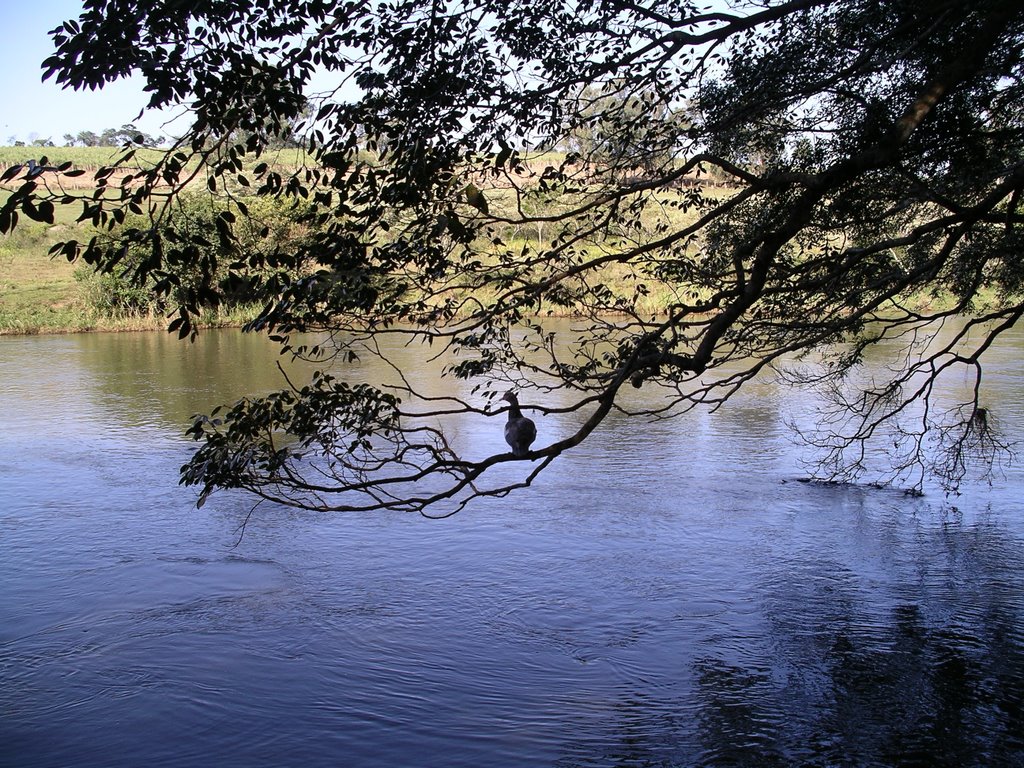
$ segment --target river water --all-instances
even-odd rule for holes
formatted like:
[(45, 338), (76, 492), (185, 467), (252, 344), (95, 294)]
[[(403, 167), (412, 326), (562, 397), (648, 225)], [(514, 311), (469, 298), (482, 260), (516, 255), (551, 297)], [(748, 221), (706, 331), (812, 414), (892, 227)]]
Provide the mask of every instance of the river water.
[[(613, 417), (588, 443), (557, 461), (534, 488), (439, 521), (408, 515), (325, 515), (260, 506), (238, 536), (251, 499), (222, 493), (197, 511), (194, 491), (177, 486), (177, 469), (190, 453), (182, 431), (190, 414), (248, 392), (276, 388), (274, 350), (262, 340), (231, 331), (205, 334), (194, 346), (157, 334), (0, 338), (0, 766), (490, 766), (1007, 766), (1024, 764), (1024, 476), (1019, 465), (951, 500), (936, 492), (916, 499), (891, 490), (804, 485), (783, 417), (801, 406), (800, 394), (766, 383), (756, 385), (721, 412), (647, 425)], [(1018, 331), (992, 354), (990, 399), (1010, 432), (1024, 430), (1024, 334)], [(460, 426), (477, 442), (503, 452), (500, 424), (480, 418)]]

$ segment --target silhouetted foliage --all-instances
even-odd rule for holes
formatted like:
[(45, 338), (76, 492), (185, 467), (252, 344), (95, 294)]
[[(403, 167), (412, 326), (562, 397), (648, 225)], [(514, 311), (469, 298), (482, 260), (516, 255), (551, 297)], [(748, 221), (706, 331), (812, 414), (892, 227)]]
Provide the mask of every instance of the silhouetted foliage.
[[(86, 0), (82, 16), (54, 31), (55, 53), (43, 66), (62, 85), (90, 89), (135, 72), (146, 81), (152, 108), (181, 107), (191, 113), (191, 127), (154, 166), (141, 165), (130, 151), (96, 176), (100, 191), (82, 198), (82, 219), (110, 229), (110, 236), (60, 245), (55, 251), (109, 271), (129, 248), (140, 254), (137, 276), (180, 304), (171, 328), (188, 337), (201, 307), (221, 301), (226, 284), (242, 285), (266, 307), (248, 330), (266, 331), (294, 354), (335, 358), (336, 371), (197, 421), (190, 432), (202, 444), (182, 476), (204, 490), (238, 486), (286, 503), (329, 509), (459, 510), (469, 499), (526, 486), (562, 452), (579, 445), (613, 409), (631, 409), (624, 384), (664, 391), (656, 416), (719, 406), (750, 379), (793, 358), (823, 351), (799, 381), (833, 392), (840, 411), (825, 413), (810, 437), (826, 451), (830, 477), (863, 470), (865, 440), (899, 438), (894, 477), (918, 486), (936, 462), (932, 439), (955, 458), (940, 468), (955, 487), (963, 459), (993, 457), (979, 388), (952, 408), (927, 407), (935, 378), (962, 368), (981, 383), (980, 353), (1023, 313), (1020, 196), (1024, 186), (1021, 59), (1023, 13), (1018, 4), (993, 0), (799, 0), (734, 3), (721, 11), (684, 1), (587, 0), (583, 2), (398, 0), (388, 4), (308, 0), (172, 3), (149, 0)], [(247, 207), (223, 208), (212, 224), (220, 258), (201, 256), (210, 238), (167, 223), (165, 212), (182, 190), (198, 183), (227, 201), (245, 193), (305, 201), (312, 238), (267, 252), (249, 249), (238, 236)], [(487, 414), (492, 399), (514, 386), (534, 415), (580, 413), (554, 441), (541, 418), (529, 468), (517, 481), (496, 467), (518, 459), (507, 453), (465, 457), (443, 431), (446, 413)], [(439, 398), (407, 367), (397, 388), (346, 383), (345, 361), (386, 351), (389, 337), (456, 355), (447, 372), (474, 385)], [(19, 214), (48, 219), (54, 202), (76, 202), (56, 181), (27, 180), (0, 208), (0, 231), (14, 227)], [(864, 351), (891, 339), (907, 339), (903, 367), (888, 380), (850, 389)], [(946, 318), (974, 312), (973, 335), (952, 348), (922, 343)], [(264, 155), (273, 140), (303, 136), (309, 162), (284, 172)], [(577, 316), (565, 347), (545, 318), (552, 310)], [(185, 264), (196, 277), (185, 292), (162, 277)], [(122, 227), (129, 210), (166, 226)], [(535, 228), (537, 239), (511, 237)]]
[[(86, 265), (76, 272), (76, 278), (85, 284), (87, 300), (94, 309), (107, 316), (118, 317), (167, 312), (172, 308), (188, 301), (200, 281), (208, 278), (215, 287), (219, 304), (231, 306), (250, 302), (247, 284), (229, 269), (236, 248), (213, 236), (223, 216), (237, 217), (239, 204), (246, 209), (246, 215), (236, 228), (235, 233), (239, 246), (263, 259), (270, 259), (278, 249), (293, 249), (310, 236), (304, 217), (308, 212), (308, 206), (275, 198), (241, 198), (233, 203), (218, 200), (202, 192), (188, 191), (178, 195), (175, 205), (158, 225), (164, 235), (186, 240), (190, 244), (180, 260), (168, 260), (159, 271), (141, 269), (148, 253), (143, 245), (130, 246), (119, 261), (107, 270), (95, 270)], [(122, 225), (125, 235), (130, 236), (130, 230), (151, 225), (144, 215), (131, 214)]]

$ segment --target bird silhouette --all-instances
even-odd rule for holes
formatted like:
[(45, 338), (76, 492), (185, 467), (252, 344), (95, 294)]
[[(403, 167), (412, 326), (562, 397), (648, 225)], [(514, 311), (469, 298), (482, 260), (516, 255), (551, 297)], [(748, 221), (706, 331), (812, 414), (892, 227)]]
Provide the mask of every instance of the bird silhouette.
[(55, 172), (60, 171), (58, 167), (46, 165), (39, 165), (36, 160), (30, 158), (27, 162), (28, 170), (25, 176), (26, 180), (31, 180), (37, 178), (46, 172)]
[(537, 434), (534, 422), (522, 414), (518, 399), (513, 391), (504, 393), (502, 399), (510, 403), (510, 409), (504, 432), (505, 439), (512, 449), (513, 456), (524, 457), (528, 454), (530, 446), (535, 439)]

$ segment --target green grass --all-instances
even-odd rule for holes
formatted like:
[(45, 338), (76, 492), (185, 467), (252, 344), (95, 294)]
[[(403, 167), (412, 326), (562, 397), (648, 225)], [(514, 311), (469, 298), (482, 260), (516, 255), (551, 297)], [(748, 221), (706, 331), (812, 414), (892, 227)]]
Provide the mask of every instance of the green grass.
[[(66, 333), (98, 330), (111, 331), (163, 330), (170, 320), (162, 315), (149, 313), (114, 316), (104, 316), (86, 302), (86, 285), (75, 277), (76, 270), (88, 269), (48, 255), (46, 243), (59, 238), (55, 233), (48, 232), (38, 239), (22, 235), (0, 236), (0, 335), (10, 334)], [(260, 308), (256, 306), (240, 306), (221, 314), (207, 314), (199, 320), (203, 326), (238, 326), (253, 318)]]
[(22, 218), (12, 234), (0, 235), (0, 333), (29, 333), (66, 330), (89, 324), (87, 308), (79, 295), (78, 284), (74, 276), (75, 266), (62, 259), (53, 259), (47, 253), (49, 246), (71, 233), (71, 225), (65, 220), (51, 226)]
[[(23, 147), (0, 147), (0, 167), (7, 167), (26, 163), (30, 159), (39, 160), (45, 156), (49, 164), (58, 165), (71, 161), (77, 168), (97, 168), (108, 165), (123, 154), (123, 150), (116, 147), (47, 147), (25, 146)], [(140, 149), (136, 156), (143, 160), (155, 161), (163, 154), (161, 150), (147, 149)]]

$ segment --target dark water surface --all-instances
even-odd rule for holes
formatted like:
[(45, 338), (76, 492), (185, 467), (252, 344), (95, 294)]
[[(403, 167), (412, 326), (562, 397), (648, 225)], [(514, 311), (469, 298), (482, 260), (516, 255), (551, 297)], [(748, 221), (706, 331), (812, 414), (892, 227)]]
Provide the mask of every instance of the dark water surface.
[[(177, 486), (176, 471), (191, 449), (181, 432), (190, 413), (249, 391), (272, 388), (274, 351), (258, 339), (229, 332), (208, 334), (192, 347), (159, 334), (0, 338), (0, 766), (784, 766), (1007, 766), (1024, 764), (1024, 481), (1020, 466), (952, 501), (933, 493), (917, 500), (893, 491), (804, 485), (783, 421), (797, 394), (760, 384), (719, 414), (646, 425), (613, 418), (599, 436), (556, 463), (535, 489), (436, 522), (409, 515), (316, 515), (260, 506), (237, 547), (238, 527), (252, 502), (224, 493), (196, 511), (193, 492)], [(990, 359), (991, 400), (1011, 430), (1024, 430), (1024, 334), (1018, 332)], [(479, 419), (459, 426), (461, 435), (492, 452), (503, 451), (500, 423)]]

